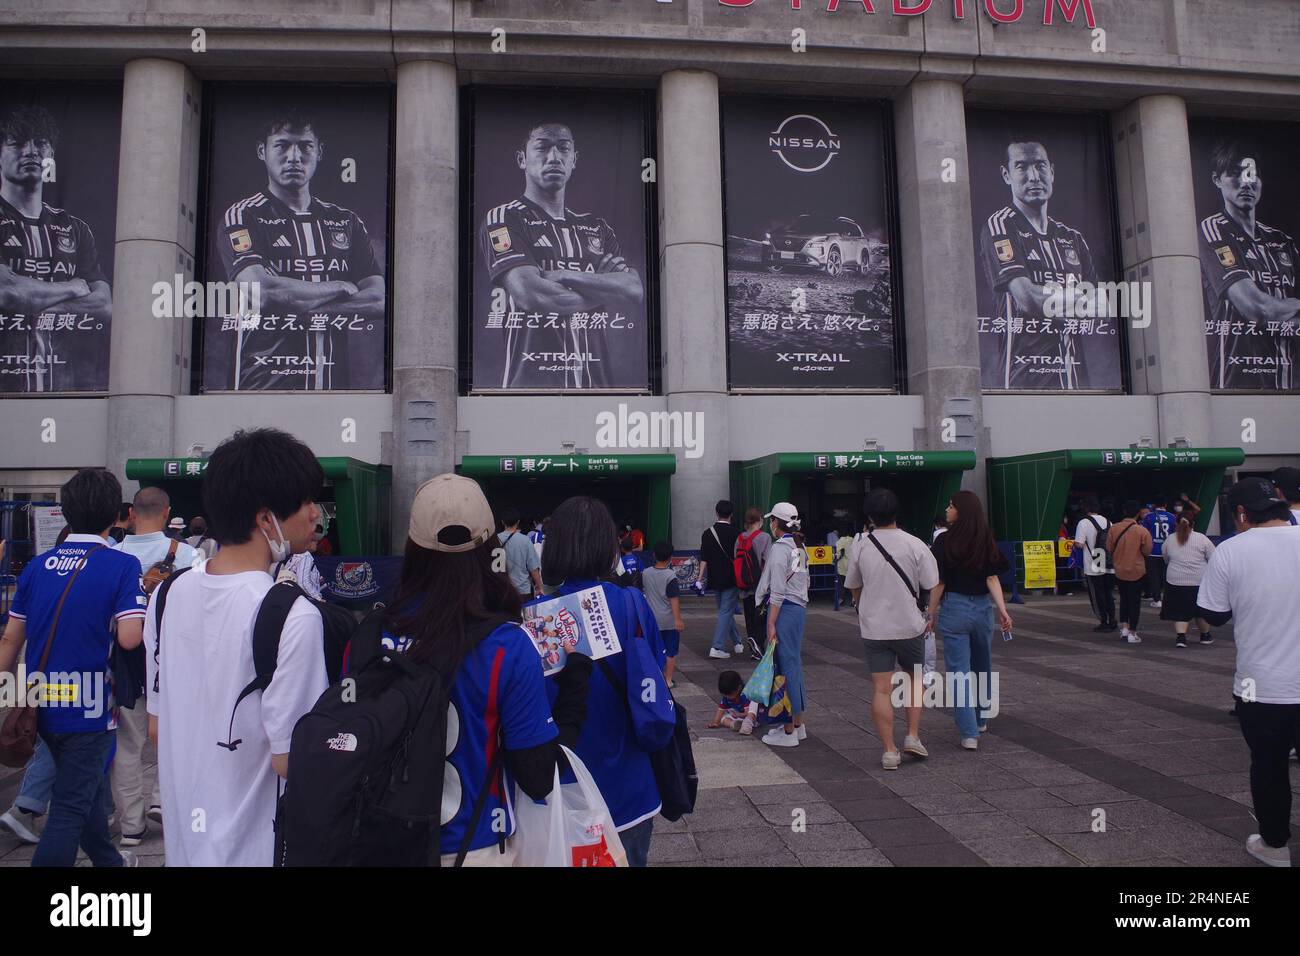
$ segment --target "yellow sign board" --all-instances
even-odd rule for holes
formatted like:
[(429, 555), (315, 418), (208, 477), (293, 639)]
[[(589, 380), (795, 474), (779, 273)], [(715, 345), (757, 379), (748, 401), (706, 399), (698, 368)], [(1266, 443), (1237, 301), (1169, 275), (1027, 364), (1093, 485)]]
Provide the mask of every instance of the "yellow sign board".
[(1067, 559), (1073, 554), (1074, 542), (1066, 538), (1057, 538), (1058, 552), (1058, 558)]
[(1054, 588), (1056, 583), (1056, 549), (1053, 541), (1022, 541), (1025, 573), (1025, 589)]
[(809, 565), (829, 565), (834, 563), (834, 549), (829, 546), (814, 546), (806, 548)]

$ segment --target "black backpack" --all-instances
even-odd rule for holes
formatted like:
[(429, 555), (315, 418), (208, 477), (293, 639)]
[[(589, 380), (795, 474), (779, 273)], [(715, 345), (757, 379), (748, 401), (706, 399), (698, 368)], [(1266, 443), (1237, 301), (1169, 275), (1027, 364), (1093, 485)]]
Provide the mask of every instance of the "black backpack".
[[(350, 680), (330, 687), (295, 725), (290, 746), (288, 783), (277, 804), (275, 866), (438, 866), (450, 682), (433, 666), (418, 663), (382, 646), (382, 610), (368, 614), (357, 630), (349, 652)], [(460, 866), (476, 831), (504, 750), (497, 746), (455, 863)], [(489, 622), (471, 630), (471, 639), (480, 638), (499, 622)]]

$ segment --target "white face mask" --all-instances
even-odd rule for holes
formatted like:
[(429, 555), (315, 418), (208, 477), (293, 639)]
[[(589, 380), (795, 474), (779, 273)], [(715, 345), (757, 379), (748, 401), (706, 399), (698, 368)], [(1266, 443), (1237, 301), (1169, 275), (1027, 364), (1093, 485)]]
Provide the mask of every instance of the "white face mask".
[(277, 518), (272, 513), (272, 518), (278, 535), (280, 539), (278, 543), (272, 542), (264, 529), (260, 529), (270, 548), (271, 552), (272, 564), (278, 564), (291, 556), (291, 546), (284, 534)]

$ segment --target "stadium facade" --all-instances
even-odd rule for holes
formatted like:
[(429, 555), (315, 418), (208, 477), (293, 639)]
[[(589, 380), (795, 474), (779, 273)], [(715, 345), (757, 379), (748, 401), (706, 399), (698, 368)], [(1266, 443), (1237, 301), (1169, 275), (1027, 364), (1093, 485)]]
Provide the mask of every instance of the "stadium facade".
[[(127, 458), (179, 459), (243, 426), (272, 423), (300, 435), (318, 454), (392, 466), (392, 513), (401, 515), (422, 479), (469, 464), (503, 497), (542, 463), (571, 469), (563, 489), (588, 487), (602, 467), (671, 477), (618, 503), (629, 512), (666, 493), (678, 547), (691, 547), (715, 502), (782, 455), (811, 454), (828, 493), (806, 507), (832, 511), (861, 490), (846, 457), (907, 453), (974, 452), (965, 484), (985, 492), (988, 461), (1063, 449), (1242, 448), (1244, 472), (1300, 463), (1300, 405), (1290, 373), (1295, 285), (1300, 188), (1292, 182), (1300, 136), (1300, 8), (1291, 0), (1052, 0), (934, 3), (923, 16), (892, 12), (921, 3), (731, 0), (0, 0), (0, 109), (42, 105), (60, 127), (44, 182), (51, 198), (94, 231), (102, 274), (111, 287), (111, 335), (84, 300), (63, 323), (58, 305), (7, 303), (6, 383), (0, 383), (0, 499), (56, 487), (76, 467), (105, 464), (125, 478)], [(185, 282), (233, 282), (245, 262), (340, 290), (336, 301), (303, 299), (302, 358), (271, 333), (266, 376), (249, 375), (239, 309), (201, 289), (187, 315)], [(314, 174), (315, 212), (282, 207), (267, 192), (270, 143), (258, 128), (275, 101), (311, 115), (319, 143)], [(1044, 325), (1014, 280), (1120, 282), (1149, 290), (1147, 308)], [(1215, 158), (1230, 140), (1229, 165), (1272, 232), (1226, 238)], [(39, 245), (40, 216), (11, 220), (17, 241)], [(536, 264), (536, 283), (508, 280), (513, 258)], [(1271, 302), (1262, 304), (1224, 291), (1247, 279)], [(563, 180), (569, 190), (551, 210), (534, 200)], [(43, 251), (13, 245), (10, 275)], [(47, 254), (73, 245), (55, 222)]]

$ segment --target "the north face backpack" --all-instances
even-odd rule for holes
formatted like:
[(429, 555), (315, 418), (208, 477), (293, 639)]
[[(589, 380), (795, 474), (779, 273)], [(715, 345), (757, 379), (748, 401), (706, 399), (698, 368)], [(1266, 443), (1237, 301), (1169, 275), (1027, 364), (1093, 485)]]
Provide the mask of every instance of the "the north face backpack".
[(746, 590), (751, 590), (757, 587), (761, 576), (761, 568), (756, 554), (753, 549), (753, 544), (758, 534), (762, 533), (760, 529), (748, 534), (742, 534), (737, 538), (736, 553), (734, 559), (734, 573), (738, 588)]
[[(450, 682), (437, 669), (382, 647), (382, 609), (372, 612), (359, 626), (348, 655), (352, 670), (348, 680), (330, 687), (296, 724), (291, 738), (288, 783), (277, 805), (275, 866), (439, 866)], [(456, 860), (459, 866), (475, 833), (500, 764), (502, 748), (497, 747)], [(478, 629), (480, 638), (494, 623)]]

